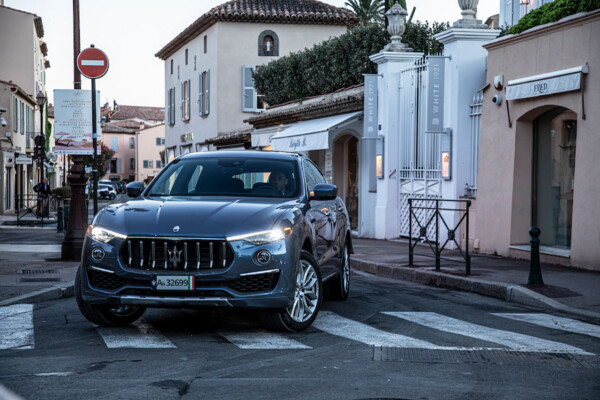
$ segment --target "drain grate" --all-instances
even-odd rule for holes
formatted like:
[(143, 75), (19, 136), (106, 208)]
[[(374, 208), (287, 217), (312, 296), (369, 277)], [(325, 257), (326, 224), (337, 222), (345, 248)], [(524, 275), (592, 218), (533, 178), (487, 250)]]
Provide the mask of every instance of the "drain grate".
[(559, 367), (577, 367), (591, 369), (600, 369), (600, 359), (596, 356), (588, 356), (565, 353), (546, 353), (513, 351), (515, 350), (492, 349), (439, 350), (399, 348), (380, 346), (373, 346), (373, 360), (379, 361), (442, 363), (495, 364), (499, 365), (506, 364), (541, 364)]

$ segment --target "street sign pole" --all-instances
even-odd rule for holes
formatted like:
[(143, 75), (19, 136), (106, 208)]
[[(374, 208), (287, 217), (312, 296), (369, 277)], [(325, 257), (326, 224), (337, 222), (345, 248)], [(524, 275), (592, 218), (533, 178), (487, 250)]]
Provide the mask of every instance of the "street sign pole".
[(97, 125), (96, 116), (96, 79), (91, 79), (92, 105), (92, 129), (93, 137), (92, 141), (93, 147), (93, 166), (92, 164), (93, 172), (93, 209), (94, 217), (98, 212), (98, 198), (97, 193), (98, 185), (97, 162), (97, 140), (96, 123)]

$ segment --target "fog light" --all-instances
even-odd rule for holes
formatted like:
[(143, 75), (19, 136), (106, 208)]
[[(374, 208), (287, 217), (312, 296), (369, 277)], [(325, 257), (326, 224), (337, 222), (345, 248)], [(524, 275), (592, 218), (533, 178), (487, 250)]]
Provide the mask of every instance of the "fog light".
[(97, 262), (98, 262), (102, 261), (105, 255), (105, 253), (103, 249), (99, 247), (97, 247), (93, 249), (91, 253), (92, 259)]
[(262, 265), (265, 265), (269, 263), (271, 259), (271, 254), (269, 251), (265, 250), (261, 250), (256, 253), (255, 254), (255, 258), (258, 263)]

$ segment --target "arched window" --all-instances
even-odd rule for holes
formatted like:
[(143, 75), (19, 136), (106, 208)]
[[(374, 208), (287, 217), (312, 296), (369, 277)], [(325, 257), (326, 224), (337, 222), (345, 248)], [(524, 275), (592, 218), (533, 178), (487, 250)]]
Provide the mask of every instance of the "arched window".
[(270, 30), (265, 30), (259, 35), (258, 42), (258, 56), (279, 56), (279, 41), (278, 37), (276, 33)]

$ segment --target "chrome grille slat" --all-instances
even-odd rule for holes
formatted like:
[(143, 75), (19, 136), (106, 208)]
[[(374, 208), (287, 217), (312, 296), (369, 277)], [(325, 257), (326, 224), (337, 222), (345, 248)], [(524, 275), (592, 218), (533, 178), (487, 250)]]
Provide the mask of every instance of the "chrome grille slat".
[(155, 241), (153, 241), (151, 242), (152, 256), (152, 269), (155, 269), (156, 260), (155, 245)]
[(184, 242), (184, 270), (187, 270), (188, 262), (188, 246), (187, 242)]
[(232, 247), (225, 239), (201, 238), (191, 238), (187, 237), (179, 239), (157, 237), (151, 238), (130, 237), (122, 246), (119, 253), (123, 265), (133, 269), (149, 271), (158, 270), (180, 271), (222, 269), (228, 268), (234, 260), (234, 253)]

